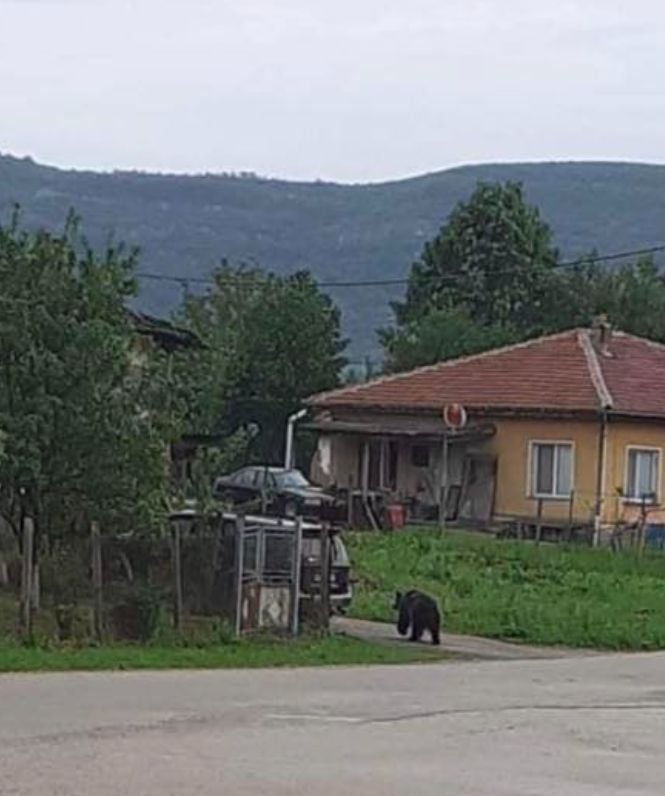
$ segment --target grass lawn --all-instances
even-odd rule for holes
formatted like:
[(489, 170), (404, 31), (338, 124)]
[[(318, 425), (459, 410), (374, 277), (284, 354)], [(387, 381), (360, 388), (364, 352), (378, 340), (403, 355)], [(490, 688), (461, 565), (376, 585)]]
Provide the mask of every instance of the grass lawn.
[(530, 643), (633, 650), (665, 648), (665, 554), (646, 552), (641, 558), (632, 553), (616, 554), (603, 550), (500, 541), (481, 535), (452, 531), (442, 537), (432, 530), (411, 530), (390, 534), (356, 533), (345, 535), (357, 582), (351, 615), (361, 618), (394, 621), (392, 606), (395, 590), (420, 589), (439, 599), (445, 631), (517, 640)]
[(345, 637), (333, 636), (327, 638), (288, 640), (248, 639), (198, 647), (148, 645), (144, 646), (118, 645), (111, 646), (71, 648), (65, 647), (24, 647), (13, 644), (0, 645), (0, 672), (62, 671), (67, 670), (116, 670), (190, 668), (243, 668), (412, 663), (434, 659), (427, 649), (393, 647), (388, 645), (376, 645)]

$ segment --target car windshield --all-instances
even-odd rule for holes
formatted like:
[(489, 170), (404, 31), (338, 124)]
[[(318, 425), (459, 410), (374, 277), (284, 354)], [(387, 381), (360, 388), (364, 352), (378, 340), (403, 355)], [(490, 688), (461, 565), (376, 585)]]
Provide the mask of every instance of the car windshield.
[(291, 470), (273, 474), (278, 488), (306, 488), (310, 486), (310, 484), (301, 472), (297, 470)]

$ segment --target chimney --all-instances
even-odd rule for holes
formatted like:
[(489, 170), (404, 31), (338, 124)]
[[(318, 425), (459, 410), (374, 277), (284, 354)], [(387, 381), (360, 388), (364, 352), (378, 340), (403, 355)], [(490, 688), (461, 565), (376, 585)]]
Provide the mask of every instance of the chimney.
[(608, 357), (613, 357), (609, 347), (612, 336), (612, 328), (610, 323), (606, 314), (600, 314), (593, 319), (591, 330), (591, 340), (596, 350), (601, 356)]

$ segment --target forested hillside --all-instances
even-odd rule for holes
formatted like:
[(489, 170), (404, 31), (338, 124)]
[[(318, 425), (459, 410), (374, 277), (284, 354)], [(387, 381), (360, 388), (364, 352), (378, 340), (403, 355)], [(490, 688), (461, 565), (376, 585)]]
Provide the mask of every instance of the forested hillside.
[[(0, 209), (5, 219), (13, 203), (21, 203), (26, 225), (60, 228), (70, 207), (83, 218), (83, 230), (93, 244), (102, 244), (111, 236), (142, 247), (141, 271), (166, 275), (203, 277), (223, 258), (248, 262), (283, 273), (308, 267), (320, 281), (404, 278), (411, 262), (426, 240), (434, 235), (455, 203), (469, 196), (478, 181), (516, 180), (524, 183), (526, 199), (537, 206), (554, 231), (556, 243), (565, 256), (574, 256), (594, 249), (605, 252), (649, 246), (665, 242), (665, 166), (583, 163), (469, 166), (398, 181), (372, 185), (342, 185), (326, 183), (299, 183), (248, 176), (201, 175), (191, 176), (66, 171), (37, 164), (31, 160), (0, 155)], [(402, 287), (384, 288), (339, 288), (329, 291), (343, 309), (346, 334), (352, 338), (352, 354), (356, 358), (377, 349), (375, 329), (390, 319), (388, 301), (401, 295)], [(144, 310), (167, 314), (178, 302), (182, 289), (176, 284), (144, 279), (140, 298)]]

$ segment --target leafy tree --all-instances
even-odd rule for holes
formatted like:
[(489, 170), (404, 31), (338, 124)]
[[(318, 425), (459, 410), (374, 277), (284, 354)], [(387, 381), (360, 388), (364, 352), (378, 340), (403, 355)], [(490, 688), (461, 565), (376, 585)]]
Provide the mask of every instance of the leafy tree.
[(399, 329), (380, 330), (379, 336), (387, 354), (385, 365), (387, 371), (392, 372), (402, 371), (452, 358), (476, 353), (513, 342), (516, 338), (516, 332), (509, 327), (493, 326), (482, 326), (472, 320), (467, 310), (461, 307), (456, 309), (435, 309), (418, 319), (404, 325)]
[(167, 404), (166, 369), (162, 356), (153, 351), (138, 359), (134, 334), (123, 305), (135, 292), (133, 273), (136, 255), (110, 245), (99, 257), (79, 238), (75, 222), (70, 220), (62, 234), (21, 232), (16, 219), (8, 226), (0, 228), (0, 427), (3, 441), (0, 462), (0, 515), (17, 531), (24, 511), (35, 517), (37, 529), (55, 535), (86, 528), (92, 518), (113, 529), (147, 527), (163, 507), (167, 474), (164, 442), (174, 433), (176, 412)]
[(538, 210), (526, 204), (520, 185), (513, 183), (500, 184), (479, 184), (468, 202), (458, 204), (437, 236), (426, 244), (419, 259), (412, 265), (405, 302), (393, 305), (398, 327), (378, 331), (389, 370), (402, 370), (443, 359), (477, 352), (546, 331), (551, 320), (548, 311), (554, 294), (563, 299), (564, 290), (558, 288), (557, 253), (552, 245), (549, 227), (541, 220)]
[(210, 433), (231, 435), (243, 429), (256, 431), (251, 440), (251, 454), (260, 461), (277, 462), (282, 458), (285, 426), (288, 415), (300, 408), (303, 399), (312, 393), (337, 386), (345, 363), (342, 355), (346, 344), (340, 333), (340, 313), (329, 298), (320, 291), (309, 273), (300, 272), (288, 277), (279, 277), (256, 268), (235, 268), (225, 262), (214, 274), (215, 285), (207, 295), (188, 299), (183, 310), (184, 321), (205, 341), (206, 348), (184, 365), (179, 380), (189, 395), (189, 423)]
[(604, 267), (594, 262), (591, 254), (587, 263), (582, 263), (571, 270), (565, 269), (558, 270), (543, 308), (543, 326), (546, 331), (551, 331), (578, 326), (586, 326), (596, 316), (604, 314), (614, 327), (627, 332), (659, 341), (665, 341), (665, 282), (659, 269), (652, 257), (644, 257), (618, 268)]
[(466, 308), (470, 319), (481, 326), (499, 326), (512, 328), (519, 334), (528, 334), (538, 327), (552, 268), (557, 262), (557, 251), (552, 247), (550, 228), (541, 220), (538, 210), (525, 204), (520, 184), (508, 182), (504, 184), (479, 184), (468, 202), (458, 204), (437, 236), (426, 244), (420, 257), (412, 266), (405, 303), (394, 306), (399, 325), (411, 323), (433, 309)]
[(652, 339), (661, 342), (665, 342), (665, 282), (652, 257), (640, 258), (636, 263), (618, 269), (601, 272), (597, 275), (593, 288), (594, 310), (596, 314), (605, 313), (612, 325), (627, 332)]

